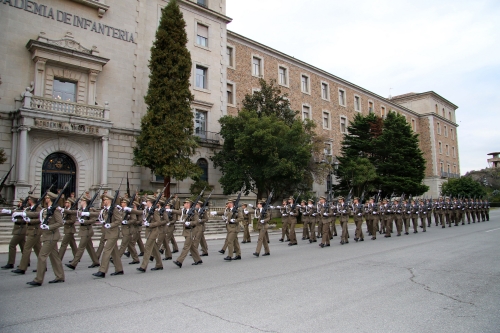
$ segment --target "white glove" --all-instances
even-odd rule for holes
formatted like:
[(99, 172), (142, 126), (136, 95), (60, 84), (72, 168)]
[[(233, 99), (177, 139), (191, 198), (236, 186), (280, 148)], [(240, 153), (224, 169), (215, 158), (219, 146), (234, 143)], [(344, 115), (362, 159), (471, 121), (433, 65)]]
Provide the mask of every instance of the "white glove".
[[(268, 206), (272, 209), (275, 209), (275, 206)], [(282, 207), (277, 207), (280, 208)]]
[(171, 209), (165, 209), (166, 212), (171, 212), (173, 210)]
[(259, 220), (261, 221), (259, 222), (264, 224), (265, 222), (265, 220)]
[(41, 224), (41, 227), (40, 228), (44, 230), (49, 230), (49, 226), (45, 224)]
[(78, 219), (78, 222), (83, 225), (84, 224), (84, 220), (82, 219)]
[(144, 226), (148, 227), (149, 226), (149, 222), (145, 221), (143, 223)]
[(22, 213), (24, 212), (14, 212), (12, 215), (13, 218), (17, 217), (22, 216)]
[(342, 210), (342, 213), (346, 213), (346, 210)]
[(312, 216), (317, 216), (317, 213), (313, 213)]
[(90, 217), (90, 212), (82, 212), (81, 215), (83, 217)]
[(279, 206), (276, 206), (276, 208), (281, 209), (283, 207)]
[(216, 216), (217, 214), (217, 212), (215, 211), (211, 211), (210, 214), (212, 216)]
[(128, 221), (127, 220), (123, 220), (122, 223), (123, 225), (127, 225), (128, 223)]
[(253, 204), (248, 204), (249, 207), (253, 208), (254, 207)]
[(123, 208), (119, 205), (116, 205), (116, 208), (120, 210)]
[(66, 220), (63, 219), (63, 225), (66, 224)]
[(146, 202), (142, 202), (142, 205), (146, 205)]
[(64, 208), (58, 207), (58, 211), (59, 209), (62, 214), (64, 213)]
[(186, 222), (185, 223), (186, 226), (190, 226), (190, 222), (188, 221)]
[(4, 214), (11, 214), (11, 210), (7, 209), (2, 209), (1, 213)]
[(324, 214), (322, 215), (327, 217), (328, 215), (328, 213), (322, 213)]
[(21, 214), (22, 217), (25, 218), (27, 217), (26, 213), (24, 210)]
[(249, 212), (248, 211), (248, 210), (245, 209), (244, 212), (247, 216)]
[(107, 223), (103, 225), (105, 226), (104, 227), (108, 229), (111, 228), (111, 224)]
[(202, 221), (202, 219), (198, 219), (198, 222), (201, 223)]
[(231, 224), (232, 223), (235, 223), (236, 220), (234, 219), (230, 219)]
[(360, 213), (358, 213), (358, 216), (362, 216), (362, 214)]
[(290, 212), (289, 214), (290, 216), (294, 216), (294, 213)]
[(127, 212), (131, 212), (132, 209), (130, 207), (126, 207), (122, 209)]
[(407, 214), (411, 214), (410, 210), (409, 212), (408, 210)]

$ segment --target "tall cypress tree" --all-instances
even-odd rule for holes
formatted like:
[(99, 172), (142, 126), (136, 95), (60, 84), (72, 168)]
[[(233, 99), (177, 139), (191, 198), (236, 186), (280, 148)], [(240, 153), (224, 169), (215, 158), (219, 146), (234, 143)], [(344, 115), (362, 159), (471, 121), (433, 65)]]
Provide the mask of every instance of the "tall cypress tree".
[(150, 79), (148, 91), (145, 100), (147, 106), (147, 111), (141, 122), (141, 133), (136, 139), (136, 146), (134, 150), (134, 164), (150, 168), (155, 174), (175, 178), (181, 180), (199, 175), (202, 171), (190, 159), (198, 146), (196, 138), (193, 134), (194, 123), (191, 108), (193, 97), (190, 90), (190, 78), (192, 66), (190, 52), (185, 48), (188, 40), (185, 30), (186, 24), (176, 0), (171, 0), (163, 10), (159, 26), (156, 33), (156, 39), (151, 49), (151, 58), (149, 63)]

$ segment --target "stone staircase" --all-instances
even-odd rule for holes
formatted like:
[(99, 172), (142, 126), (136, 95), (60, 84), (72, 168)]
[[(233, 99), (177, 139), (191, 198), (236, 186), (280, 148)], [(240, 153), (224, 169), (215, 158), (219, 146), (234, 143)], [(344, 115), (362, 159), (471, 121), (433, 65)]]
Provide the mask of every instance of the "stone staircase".
[[(13, 226), (13, 222), (9, 216), (0, 216), (0, 245), (4, 245), (9, 244), (11, 237), (12, 230)], [(209, 220), (206, 226), (205, 235), (216, 234), (226, 234), (226, 224), (220, 218), (217, 220)], [(101, 226), (96, 225), (94, 228), (94, 233), (93, 240), (99, 240), (101, 236)], [(178, 237), (182, 236), (182, 223), (177, 222), (174, 236)], [(63, 229), (64, 228), (60, 228), (61, 235), (62, 237)], [(75, 236), (78, 243), (79, 239), (76, 233)], [(142, 236), (144, 237), (144, 232), (145, 228), (143, 228)], [(77, 230), (78, 232), (78, 225)]]

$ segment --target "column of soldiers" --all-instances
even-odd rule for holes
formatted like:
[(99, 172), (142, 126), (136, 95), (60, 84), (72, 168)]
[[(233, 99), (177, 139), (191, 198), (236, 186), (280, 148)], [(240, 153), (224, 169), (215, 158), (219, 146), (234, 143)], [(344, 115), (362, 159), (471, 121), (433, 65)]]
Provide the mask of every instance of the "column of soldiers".
[[(30, 195), (12, 209), (3, 209), (0, 215), (10, 215), (14, 224), (7, 265), (2, 269), (14, 269), (17, 245), (22, 249), (20, 265), (11, 272), (23, 275), (30, 265), (30, 255), (33, 250), (38, 258), (35, 279), (27, 283), (33, 286), (41, 286), (44, 280), (47, 257), (51, 262), (55, 278), (48, 283), (63, 283), (65, 279), (62, 263), (67, 247), (71, 247), (73, 259), (65, 266), (74, 271), (86, 250), (92, 262), (89, 268), (100, 268), (93, 276), (105, 279), (111, 261), (114, 267), (112, 276), (124, 274), (121, 260), (122, 256), (133, 257), (129, 265), (142, 264), (136, 269), (144, 274), (150, 261), (156, 261), (152, 271), (163, 270), (161, 255), (165, 254), (164, 260), (172, 260), (173, 253), (178, 252), (174, 236), (175, 224), (178, 220), (183, 226), (184, 245), (181, 254), (173, 263), (181, 268), (188, 253), (193, 259), (193, 265), (203, 264), (201, 256), (208, 256), (208, 246), (204, 237), (205, 226), (209, 218), (207, 210), (208, 202), (185, 200), (181, 209), (177, 194), (170, 198), (147, 196), (143, 200), (124, 197), (115, 202), (116, 198), (103, 193), (101, 197), (101, 209), (94, 209), (93, 205), (98, 193), (92, 199), (88, 194), (77, 200), (73, 194), (62, 203), (58, 199), (62, 196), (48, 191), (41, 199)], [(241, 227), (244, 231), (242, 243), (251, 243), (249, 227), (253, 220), (257, 220), (258, 241), (254, 256), (259, 257), (263, 246), (265, 256), (270, 255), (268, 230), (272, 215), (272, 209), (280, 213), (283, 225), (281, 243), (286, 237), (289, 246), (298, 245), (295, 228), (299, 218), (303, 225), (302, 240), (308, 240), (310, 244), (321, 238), (320, 248), (329, 247), (331, 241), (337, 234), (336, 223), (341, 224), (341, 245), (349, 243), (348, 221), (352, 216), (355, 226), (354, 241), (365, 241), (362, 226), (365, 219), (367, 227), (366, 233), (375, 240), (378, 233), (390, 237), (395, 231), (398, 236), (409, 234), (410, 222), (415, 234), (420, 227), (424, 233), (431, 226), (433, 215), (436, 226), (455, 226), (485, 221), (489, 221), (489, 202), (480, 200), (449, 198), (410, 200), (396, 198), (392, 200), (371, 198), (365, 203), (355, 196), (352, 201), (339, 196), (335, 202), (330, 202), (323, 196), (316, 202), (312, 199), (297, 204), (294, 197), (283, 200), (283, 206), (271, 207), (268, 202), (258, 201), (256, 208), (246, 204), (238, 205), (232, 200), (228, 200), (224, 212), (211, 212), (212, 217), (221, 216), (227, 225), (226, 243), (220, 253), (228, 252), (225, 261), (241, 260), (241, 249), (237, 238)], [(102, 234), (99, 248), (96, 253), (92, 239), (94, 225), (100, 225)], [(146, 243), (141, 246), (142, 241), (141, 230), (144, 226)], [(63, 235), (60, 249), (58, 243), (62, 226)], [(79, 245), (75, 239), (75, 233), (80, 238)], [(123, 239), (118, 247), (118, 238)], [(202, 255), (197, 249), (201, 245)], [(114, 208), (113, 202), (120, 204)], [(174, 250), (169, 250), (171, 242)], [(137, 254), (136, 246), (141, 249)]]

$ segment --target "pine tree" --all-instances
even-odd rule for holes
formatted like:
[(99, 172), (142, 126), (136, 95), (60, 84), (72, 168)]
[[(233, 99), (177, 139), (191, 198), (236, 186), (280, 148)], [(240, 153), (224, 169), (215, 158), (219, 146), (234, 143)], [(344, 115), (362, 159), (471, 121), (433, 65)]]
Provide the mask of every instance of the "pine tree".
[(197, 139), (193, 134), (194, 120), (190, 105), (193, 99), (190, 89), (190, 78), (192, 66), (191, 57), (186, 45), (188, 40), (185, 30), (186, 25), (176, 0), (171, 0), (163, 10), (159, 26), (156, 33), (156, 39), (151, 49), (151, 58), (149, 63), (150, 79), (148, 91), (145, 100), (147, 106), (147, 111), (141, 122), (141, 133), (136, 139), (136, 146), (134, 150), (134, 161), (136, 165), (148, 167), (156, 174), (166, 177), (174, 177), (179, 180), (199, 175), (202, 171), (190, 159), (198, 146)]

